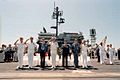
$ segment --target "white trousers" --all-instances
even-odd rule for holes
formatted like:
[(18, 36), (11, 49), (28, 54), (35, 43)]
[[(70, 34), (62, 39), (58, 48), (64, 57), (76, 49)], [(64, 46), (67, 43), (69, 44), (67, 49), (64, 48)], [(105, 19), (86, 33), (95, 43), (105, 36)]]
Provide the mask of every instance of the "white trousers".
[(87, 53), (83, 54), (82, 55), (82, 60), (83, 58), (82, 62), (83, 60), (83, 65), (81, 66), (86, 67), (87, 67), (87, 54), (86, 56)]
[(112, 64), (113, 64), (113, 54), (111, 53), (109, 53), (109, 63)]
[(33, 63), (33, 53), (31, 52), (29, 53), (28, 54), (28, 63), (29, 67), (31, 67), (32, 69)]
[(18, 65), (21, 69), (22, 68), (23, 62), (23, 54), (25, 53), (18, 53)]
[(100, 54), (100, 64), (103, 64), (104, 62), (104, 53), (102, 51)]
[(52, 63), (52, 67), (55, 67), (56, 65), (56, 54), (58, 53), (51, 53)]

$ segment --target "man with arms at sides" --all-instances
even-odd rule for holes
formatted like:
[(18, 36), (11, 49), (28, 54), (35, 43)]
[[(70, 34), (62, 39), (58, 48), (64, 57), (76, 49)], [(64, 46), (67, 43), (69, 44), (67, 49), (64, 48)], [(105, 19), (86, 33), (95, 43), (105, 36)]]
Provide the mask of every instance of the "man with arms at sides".
[(73, 44), (72, 45), (72, 50), (74, 57), (74, 65), (75, 69), (78, 68), (78, 57), (80, 50), (80, 44), (79, 44), (77, 39), (75, 39)]
[[(62, 66), (67, 68), (68, 66), (68, 57), (70, 53), (70, 46), (67, 42), (67, 40), (64, 40), (64, 44), (62, 46)], [(65, 63), (66, 63), (66, 64), (65, 65)]]
[(97, 58), (97, 62), (100, 62), (100, 57), (99, 50), (99, 46), (100, 45), (96, 44), (96, 52)]
[(87, 64), (88, 66), (87, 59), (88, 47), (87, 48), (86, 41), (83, 41), (81, 45), (82, 46), (82, 50), (81, 48), (82, 52), (81, 54), (83, 61), (82, 59), (83, 63), (82, 67), (84, 68), (88, 68)]
[(114, 51), (112, 47), (112, 44), (110, 44), (109, 55), (109, 63), (112, 64), (113, 64), (113, 61)]

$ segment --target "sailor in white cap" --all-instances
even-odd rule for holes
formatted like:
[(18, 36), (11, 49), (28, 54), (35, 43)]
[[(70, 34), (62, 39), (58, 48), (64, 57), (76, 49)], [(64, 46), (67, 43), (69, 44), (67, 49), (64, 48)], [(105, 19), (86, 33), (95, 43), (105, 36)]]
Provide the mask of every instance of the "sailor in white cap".
[(87, 54), (88, 50), (85, 39), (82, 43), (81, 48), (82, 46), (81, 53), (82, 59), (83, 63), (82, 61), (83, 65), (82, 66), (83, 68), (87, 68)]
[(109, 63), (112, 64), (113, 64), (113, 61), (114, 51), (112, 47), (112, 44), (110, 44), (109, 55)]
[[(23, 68), (22, 64), (23, 66), (23, 57), (25, 50), (25, 44), (23, 43), (23, 39), (24, 38), (20, 37), (21, 38), (19, 39), (13, 44), (16, 45), (18, 49), (17, 48), (18, 60), (18, 65), (17, 69), (22, 69)], [(20, 40), (20, 43), (17, 44), (17, 42)]]
[[(30, 37), (30, 39), (27, 39), (25, 43), (27, 45), (28, 49), (28, 61), (29, 69), (32, 69), (33, 63), (33, 58), (36, 48), (36, 46), (34, 42), (33, 41), (33, 37)], [(27, 41), (30, 40), (30, 43), (27, 44)]]
[(56, 58), (58, 47), (58, 43), (56, 41), (56, 37), (52, 37), (50, 43), (49, 41), (51, 54), (52, 62), (52, 68), (55, 69), (56, 65)]
[(99, 48), (100, 60), (100, 64), (103, 64), (104, 63), (104, 59), (105, 49), (102, 42), (101, 41)]

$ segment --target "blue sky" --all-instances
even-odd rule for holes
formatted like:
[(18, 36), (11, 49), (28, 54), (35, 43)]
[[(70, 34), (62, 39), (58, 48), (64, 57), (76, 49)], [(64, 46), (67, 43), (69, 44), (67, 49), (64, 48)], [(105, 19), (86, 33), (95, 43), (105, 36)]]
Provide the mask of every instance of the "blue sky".
[(120, 31), (119, 32), (120, 28), (120, 0), (0, 0), (0, 28), (1, 32), (0, 37), (1, 43), (3, 43), (7, 44), (12, 43), (12, 44), (21, 36), (22, 36), (26, 39), (30, 37), (31, 36), (33, 36), (35, 39), (36, 40), (40, 31), (42, 31), (42, 27), (44, 26), (47, 30), (49, 32), (55, 32), (55, 30), (49, 28), (54, 25), (55, 25), (55, 21), (51, 19), (51, 16), (53, 11), (53, 7), (54, 1), (56, 2), (56, 6), (59, 6), (60, 8), (61, 11), (62, 9), (64, 13), (63, 16), (65, 19), (65, 24), (61, 24), (59, 28), (59, 31), (60, 33), (65, 32), (77, 32), (81, 31), (87, 40), (88, 38), (89, 40), (89, 29), (94, 28), (96, 29), (97, 33), (97, 42), (100, 42), (103, 38), (104, 36), (108, 36), (107, 44), (111, 43), (115, 46), (113, 47), (120, 47), (120, 35), (119, 37)]

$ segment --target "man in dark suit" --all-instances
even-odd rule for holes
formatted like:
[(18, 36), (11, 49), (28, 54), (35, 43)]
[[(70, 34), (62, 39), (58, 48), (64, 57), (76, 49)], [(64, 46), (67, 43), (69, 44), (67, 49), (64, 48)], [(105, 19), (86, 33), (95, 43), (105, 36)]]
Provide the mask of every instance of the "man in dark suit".
[[(64, 44), (62, 46), (62, 66), (65, 67), (65, 65), (67, 69), (68, 66), (68, 57), (70, 53), (70, 46), (67, 42), (67, 40), (64, 40)], [(66, 61), (66, 66), (65, 64)]]
[(45, 39), (43, 37), (42, 39), (37, 41), (38, 46), (39, 44), (38, 51), (40, 53), (41, 63), (40, 62), (42, 70), (44, 70), (45, 66), (45, 55), (47, 51), (47, 47), (48, 47), (46, 43), (45, 44)]
[(77, 68), (78, 68), (78, 56), (80, 52), (80, 44), (79, 44), (77, 39), (75, 39), (73, 44), (72, 45), (72, 50), (74, 57), (74, 67)]
[(99, 50), (99, 46), (100, 45), (96, 44), (96, 52), (97, 58), (97, 62), (100, 62), (100, 56), (99, 53), (100, 55)]

